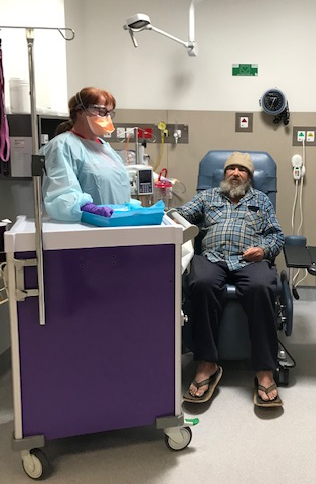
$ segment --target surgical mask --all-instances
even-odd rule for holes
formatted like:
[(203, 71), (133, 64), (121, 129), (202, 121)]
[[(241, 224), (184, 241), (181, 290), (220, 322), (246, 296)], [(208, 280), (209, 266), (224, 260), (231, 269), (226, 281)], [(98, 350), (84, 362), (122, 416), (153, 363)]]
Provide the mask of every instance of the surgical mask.
[(110, 116), (103, 117), (97, 116), (87, 116), (86, 118), (89, 126), (92, 132), (97, 136), (104, 136), (104, 135), (112, 133), (115, 129)]

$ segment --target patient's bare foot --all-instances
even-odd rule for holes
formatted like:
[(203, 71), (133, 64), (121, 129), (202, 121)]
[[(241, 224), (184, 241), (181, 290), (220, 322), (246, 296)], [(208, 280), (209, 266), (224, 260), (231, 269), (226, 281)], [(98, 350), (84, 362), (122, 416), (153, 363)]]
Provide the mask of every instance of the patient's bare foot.
[[(209, 379), (212, 375), (216, 373), (218, 367), (219, 366), (215, 363), (203, 361), (198, 364), (198, 366), (197, 371), (195, 377), (195, 381), (198, 383), (204, 380)], [(194, 396), (198, 397), (203, 396), (203, 394), (207, 391), (208, 387), (208, 385), (204, 385), (197, 389), (196, 386), (191, 383), (189, 390), (191, 395)]]
[[(258, 384), (263, 386), (266, 388), (268, 388), (275, 383), (274, 379), (273, 378), (273, 372), (271, 371), (260, 371), (256, 373), (256, 375), (258, 380)], [(273, 389), (272, 391), (267, 394), (264, 392), (260, 390), (258, 390), (258, 394), (261, 398), (261, 399), (266, 401), (270, 400), (274, 400), (278, 394), (277, 389)]]

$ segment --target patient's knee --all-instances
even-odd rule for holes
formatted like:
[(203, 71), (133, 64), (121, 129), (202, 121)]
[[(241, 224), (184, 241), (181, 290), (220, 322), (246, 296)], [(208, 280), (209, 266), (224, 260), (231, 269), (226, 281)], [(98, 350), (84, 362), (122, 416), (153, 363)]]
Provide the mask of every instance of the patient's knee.
[(270, 292), (271, 287), (270, 289), (269, 285), (264, 282), (257, 280), (259, 281), (255, 281), (246, 289), (245, 294), (250, 295), (257, 295), (255, 296), (261, 295), (265, 295)]
[(218, 290), (218, 288), (214, 283), (214, 281), (212, 281), (208, 278), (200, 278), (200, 279), (193, 281), (191, 285), (191, 290), (195, 292), (199, 292), (208, 293)]

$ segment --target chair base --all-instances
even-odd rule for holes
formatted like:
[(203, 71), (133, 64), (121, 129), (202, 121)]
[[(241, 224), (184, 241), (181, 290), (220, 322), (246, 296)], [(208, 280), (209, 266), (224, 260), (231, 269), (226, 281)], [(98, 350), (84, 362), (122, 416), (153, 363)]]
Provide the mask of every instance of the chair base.
[(288, 351), (283, 344), (279, 340), (278, 361), (278, 366), (275, 372), (274, 377), (277, 385), (282, 385), (287, 386), (289, 383), (289, 369), (296, 367), (296, 362)]

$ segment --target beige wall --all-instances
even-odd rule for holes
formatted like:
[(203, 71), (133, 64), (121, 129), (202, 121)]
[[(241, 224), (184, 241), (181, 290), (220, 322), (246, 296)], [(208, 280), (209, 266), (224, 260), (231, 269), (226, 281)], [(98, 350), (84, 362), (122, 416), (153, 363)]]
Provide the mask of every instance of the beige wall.
[[(316, 98), (313, 94), (316, 69), (315, 58), (311, 53), (316, 42), (315, 15), (316, 11), (316, 0), (263, 0), (206, 0), (195, 3), (195, 32), (198, 45), (198, 57), (190, 57), (182, 45), (152, 31), (146, 31), (135, 34), (139, 48), (134, 48), (129, 33), (122, 28), (127, 19), (138, 12), (143, 12), (149, 16), (154, 26), (184, 40), (188, 39), (189, 10), (192, 0), (118, 0), (106, 2), (102, 0), (65, 0), (65, 23), (77, 32), (74, 41), (67, 43), (67, 72), (69, 97), (85, 85), (103, 86), (114, 94), (118, 102), (117, 107), (124, 109), (147, 109), (225, 111), (260, 111), (258, 100), (266, 90), (276, 86), (286, 93), (292, 112), (316, 112)], [(232, 64), (247, 63), (258, 65), (258, 76), (232, 76)]]
[[(316, 97), (312, 96), (316, 67), (316, 63), (308, 48), (301, 47), (315, 45), (316, 32), (314, 25), (316, 0), (303, 0), (298, 7), (297, 1), (243, 0), (236, 2), (229, 0), (196, 2), (195, 15), (195, 32), (200, 54), (196, 57), (189, 57), (183, 46), (153, 32), (140, 32), (135, 34), (139, 47), (135, 49), (127, 31), (122, 28), (127, 18), (138, 12), (147, 13), (155, 26), (181, 39), (187, 39), (190, 0), (128, 0), (113, 1), (104, 15), (104, 0), (65, 0), (65, 22), (76, 31), (76, 40), (67, 44), (67, 68), (69, 96), (85, 85), (103, 86), (115, 95), (119, 112), (118, 122), (144, 123), (177, 122), (189, 125), (189, 144), (166, 145), (161, 167), (166, 166), (170, 176), (180, 179), (188, 188), (182, 200), (176, 200), (177, 205), (186, 201), (195, 194), (198, 163), (209, 149), (229, 149), (262, 150), (269, 152), (278, 164), (278, 179), (277, 214), (286, 234), (291, 233), (291, 218), (295, 187), (292, 176), (291, 157), (297, 153), (301, 154), (301, 148), (292, 147), (292, 125), (316, 126)], [(307, 173), (304, 188), (304, 224), (302, 233), (306, 235), (310, 245), (316, 245), (314, 210), (315, 204), (313, 187), (315, 178), (314, 159), (316, 148), (306, 148)], [(273, 125), (272, 118), (262, 112), (258, 102), (263, 93), (272, 87), (277, 87), (287, 95), (291, 112), (291, 122), (287, 128), (281, 123), (277, 126)], [(235, 133), (235, 111), (254, 113), (254, 133)], [(258, 76), (232, 76), (232, 64), (247, 63), (258, 65)], [(277, 29), (271, 33), (264, 19), (270, 10), (278, 21)], [(159, 156), (160, 145), (147, 145), (154, 165)], [(315, 285), (316, 279), (310, 276), (302, 284)]]
[[(175, 197), (172, 205), (179, 205), (189, 200), (195, 194), (198, 168), (199, 162), (210, 149), (228, 149), (266, 151), (276, 160), (278, 174), (277, 215), (285, 234), (292, 234), (291, 224), (293, 203), (295, 194), (295, 185), (292, 175), (291, 157), (297, 153), (303, 155), (301, 147), (292, 147), (292, 126), (316, 126), (316, 113), (291, 113), (290, 125), (286, 126), (282, 123), (274, 126), (272, 117), (260, 112), (254, 112), (253, 133), (235, 133), (235, 112), (197, 111), (131, 110), (119, 110), (115, 121), (120, 122), (149, 123), (157, 123), (161, 121), (184, 124), (188, 125), (189, 133), (189, 143), (176, 145), (166, 144), (160, 168), (164, 167), (168, 168), (168, 176), (179, 179), (186, 187), (186, 191), (180, 198)], [(304, 222), (300, 233), (306, 236), (309, 245), (316, 245), (315, 221), (316, 147), (307, 147), (305, 160), (306, 166), (306, 173), (303, 191), (303, 212)], [(146, 151), (151, 157), (151, 164), (154, 165), (159, 156), (161, 144), (148, 144)], [(315, 286), (315, 277), (309, 276), (304, 280), (303, 285)], [(283, 255), (279, 255), (277, 262), (280, 270), (285, 268)], [(300, 222), (300, 213), (296, 209), (296, 229)], [(123, 145), (112, 144), (116, 148)], [(302, 270), (300, 278), (304, 275)]]

